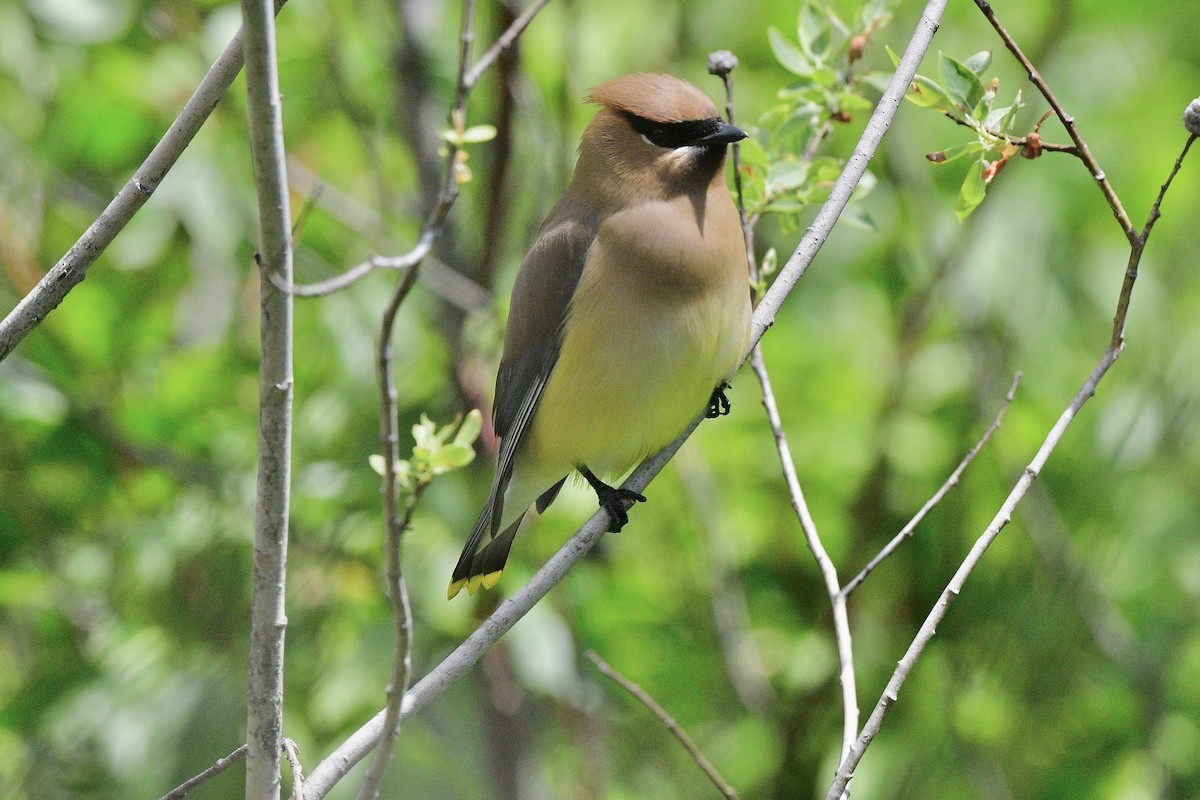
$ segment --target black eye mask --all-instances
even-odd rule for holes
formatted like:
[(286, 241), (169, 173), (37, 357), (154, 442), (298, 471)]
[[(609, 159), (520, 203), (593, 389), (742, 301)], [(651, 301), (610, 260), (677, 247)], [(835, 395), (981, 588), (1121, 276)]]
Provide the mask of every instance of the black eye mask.
[(658, 122), (626, 112), (624, 115), (635, 131), (642, 135), (651, 143), (659, 147), (673, 149), (688, 146), (722, 146), (747, 137), (742, 130), (726, 123), (720, 117), (674, 122)]

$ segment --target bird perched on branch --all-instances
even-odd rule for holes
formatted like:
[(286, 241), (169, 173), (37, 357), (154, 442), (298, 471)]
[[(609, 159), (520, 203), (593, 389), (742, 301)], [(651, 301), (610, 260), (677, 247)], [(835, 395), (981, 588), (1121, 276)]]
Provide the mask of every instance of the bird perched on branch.
[(542, 226), (515, 280), (494, 402), (494, 428), (500, 440), (498, 462), (488, 499), (452, 574), (447, 596), (493, 586), (500, 576), (519, 525), (532, 503), (544, 512), (574, 469), (591, 485), (611, 520), (609, 531), (620, 530), (633, 503), (646, 500), (639, 493), (606, 485), (598, 476), (617, 477), (673, 440), (709, 404), (711, 417), (729, 411), (723, 390), (748, 346), (751, 311), (744, 238), (723, 174), (726, 147), (747, 134), (722, 120), (710, 99), (686, 81), (662, 74), (635, 74), (600, 84), (586, 98), (602, 107), (584, 131), (572, 180)]

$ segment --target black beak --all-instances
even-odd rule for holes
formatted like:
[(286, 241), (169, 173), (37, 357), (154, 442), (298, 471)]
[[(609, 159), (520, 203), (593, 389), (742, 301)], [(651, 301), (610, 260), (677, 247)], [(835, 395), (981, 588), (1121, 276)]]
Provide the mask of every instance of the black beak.
[(725, 145), (737, 142), (748, 137), (747, 133), (737, 126), (721, 121), (716, 130), (702, 137), (686, 143), (690, 146), (700, 146)]

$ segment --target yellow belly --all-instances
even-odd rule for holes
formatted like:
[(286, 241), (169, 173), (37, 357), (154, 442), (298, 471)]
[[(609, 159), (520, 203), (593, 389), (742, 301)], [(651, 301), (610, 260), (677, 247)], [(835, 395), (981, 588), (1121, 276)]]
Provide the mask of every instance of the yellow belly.
[(583, 463), (602, 476), (617, 476), (674, 439), (706, 405), (714, 388), (731, 375), (744, 351), (748, 337), (748, 301), (743, 287), (741, 297), (719, 289), (683, 302), (631, 296), (627, 286), (589, 286), (589, 302), (576, 306), (568, 323), (560, 357), (544, 391), (528, 435), (525, 458), (552, 471), (560, 468), (564, 473)]

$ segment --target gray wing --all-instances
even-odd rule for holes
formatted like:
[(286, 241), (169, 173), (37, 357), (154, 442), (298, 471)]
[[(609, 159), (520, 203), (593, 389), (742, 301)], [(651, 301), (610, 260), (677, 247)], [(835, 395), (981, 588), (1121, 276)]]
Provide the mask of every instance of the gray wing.
[[(585, 217), (563, 211), (569, 200), (565, 196), (543, 225), (520, 270), (514, 286), (505, 338), (504, 353), (498, 372), (492, 421), (500, 443), (497, 468), (487, 501), (450, 579), (452, 590), (473, 576), (501, 569), (520, 519), (499, 539), (495, 539), (503, 516), (504, 495), (512, 476), (515, 455), (534, 414), (547, 381), (557, 361), (561, 347), (563, 325), (589, 251), (596, 238), (597, 224), (594, 217)], [(494, 542), (477, 554), (485, 530)], [(554, 498), (549, 492), (538, 503), (540, 511)], [(496, 558), (489, 557), (487, 551), (497, 548)]]

